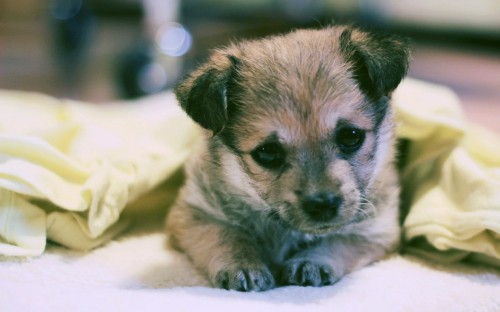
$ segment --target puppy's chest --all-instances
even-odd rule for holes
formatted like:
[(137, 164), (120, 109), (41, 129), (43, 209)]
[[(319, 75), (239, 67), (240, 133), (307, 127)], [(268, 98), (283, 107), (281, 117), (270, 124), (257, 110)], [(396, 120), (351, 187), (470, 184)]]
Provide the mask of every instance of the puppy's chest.
[(275, 222), (270, 221), (266, 222), (255, 222), (247, 228), (264, 261), (268, 262), (269, 265), (280, 265), (297, 253), (313, 245), (318, 243), (321, 239), (314, 236), (306, 234), (283, 227), (281, 224)]
[(278, 266), (297, 253), (312, 246), (321, 242), (323, 238), (310, 234), (306, 234), (290, 228), (277, 219), (259, 209), (253, 209), (251, 205), (233, 201), (226, 201), (221, 206), (227, 222), (242, 232), (243, 236), (257, 248), (263, 260), (268, 263), (271, 267), (274, 265)]

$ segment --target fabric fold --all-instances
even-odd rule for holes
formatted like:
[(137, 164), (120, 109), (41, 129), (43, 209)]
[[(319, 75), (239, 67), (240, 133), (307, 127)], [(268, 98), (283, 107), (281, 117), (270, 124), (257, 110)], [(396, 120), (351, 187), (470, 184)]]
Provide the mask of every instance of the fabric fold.
[(0, 188), (0, 254), (4, 255), (23, 256), (33, 256), (41, 254), (44, 251), (46, 243), (45, 233), (46, 229), (46, 215), (43, 210), (30, 203), (21, 196), (11, 191)]
[(198, 135), (197, 128), (177, 105), (173, 94), (166, 93), (131, 102), (120, 102), (97, 105), (66, 100), (60, 100), (33, 93), (6, 91), (0, 91), (0, 111), (6, 113), (0, 115), (0, 245), (0, 254), (18, 256), (35, 256), (43, 252), (47, 239), (74, 249), (87, 250), (100, 245), (114, 237), (131, 222), (121, 216), (128, 204), (150, 191), (167, 179), (182, 165)]
[(500, 138), (488, 131), (467, 123), (462, 113), (458, 99), (450, 90), (443, 87), (415, 80), (407, 80), (394, 94), (393, 100), (398, 122), (398, 137), (408, 142), (404, 155), (405, 161), (401, 174), (404, 193), (404, 202), (409, 208), (403, 227), (405, 240), (408, 244), (407, 250), (436, 260), (447, 261), (455, 261), (468, 258), (490, 264), (495, 262), (490, 259), (500, 260)]

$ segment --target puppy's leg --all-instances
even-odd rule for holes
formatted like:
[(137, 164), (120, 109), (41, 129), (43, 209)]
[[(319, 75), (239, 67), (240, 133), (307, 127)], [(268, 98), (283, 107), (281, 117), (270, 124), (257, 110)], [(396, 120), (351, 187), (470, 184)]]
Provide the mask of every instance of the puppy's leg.
[(341, 237), (337, 236), (335, 237), (325, 238), (308, 248), (298, 252), (285, 262), (280, 275), (280, 282), (285, 285), (320, 286), (333, 284), (345, 275), (357, 269), (383, 257), (387, 251), (383, 246), (358, 236), (351, 236)]
[(240, 231), (236, 228), (208, 217), (201, 212), (191, 207), (183, 207), (175, 205), (169, 216), (167, 226), (172, 235), (173, 243), (188, 254), (196, 266), (207, 274), (209, 279), (214, 286), (221, 288), (243, 291), (262, 291), (273, 287), (275, 283), (272, 274), (262, 261), (255, 245)]

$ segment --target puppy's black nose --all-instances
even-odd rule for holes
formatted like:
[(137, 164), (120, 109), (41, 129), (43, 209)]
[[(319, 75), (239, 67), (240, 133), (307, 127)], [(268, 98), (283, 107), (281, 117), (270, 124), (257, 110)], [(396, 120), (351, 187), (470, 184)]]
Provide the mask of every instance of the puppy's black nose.
[(312, 220), (317, 221), (328, 221), (332, 219), (336, 216), (339, 209), (342, 203), (342, 198), (333, 193), (319, 193), (306, 197), (302, 202), (302, 207), (305, 212), (310, 216)]

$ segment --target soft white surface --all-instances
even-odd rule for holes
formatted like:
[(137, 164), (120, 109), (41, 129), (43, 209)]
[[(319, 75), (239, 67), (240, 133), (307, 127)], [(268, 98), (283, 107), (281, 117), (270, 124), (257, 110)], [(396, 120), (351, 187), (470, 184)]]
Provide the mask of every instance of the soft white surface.
[(445, 266), (428, 263), (416, 258), (396, 255), (349, 275), (335, 285), (321, 288), (303, 287), (283, 287), (260, 293), (243, 293), (210, 288), (203, 277), (191, 265), (185, 256), (169, 248), (161, 226), (162, 212), (156, 212), (147, 217), (136, 217), (136, 224), (127, 234), (108, 244), (89, 253), (68, 250), (61, 247), (50, 245), (42, 256), (27, 260), (0, 261), (0, 293), (1, 311), (228, 311), (449, 311), (500, 311), (500, 272), (489, 268), (468, 266), (460, 264)]

